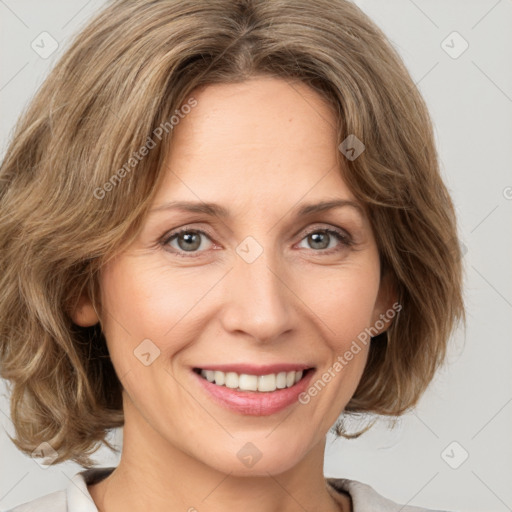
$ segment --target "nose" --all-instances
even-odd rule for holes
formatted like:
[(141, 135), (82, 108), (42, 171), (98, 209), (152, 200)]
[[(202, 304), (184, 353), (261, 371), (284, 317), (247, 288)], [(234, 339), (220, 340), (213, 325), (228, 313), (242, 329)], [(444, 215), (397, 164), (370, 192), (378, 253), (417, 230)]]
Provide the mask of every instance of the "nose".
[(222, 324), (226, 332), (237, 333), (244, 333), (248, 336), (260, 342), (272, 342), (290, 330), (297, 323), (294, 317), (293, 294), (287, 285), (286, 272), (274, 261), (269, 261), (265, 251), (254, 261), (250, 264), (240, 257), (236, 257), (234, 267), (224, 281), (223, 302), (220, 315)]

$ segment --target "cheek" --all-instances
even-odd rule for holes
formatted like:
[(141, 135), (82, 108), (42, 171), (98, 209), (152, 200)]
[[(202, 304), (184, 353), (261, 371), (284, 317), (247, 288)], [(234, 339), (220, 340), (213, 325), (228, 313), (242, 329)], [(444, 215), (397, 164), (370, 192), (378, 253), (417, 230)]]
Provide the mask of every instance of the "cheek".
[[(102, 300), (104, 311), (103, 329), (107, 340), (111, 356), (118, 373), (125, 373), (134, 369), (137, 374), (141, 370), (140, 363), (134, 356), (140, 347), (149, 346), (158, 356), (152, 365), (155, 370), (161, 366), (167, 368), (165, 362), (185, 347), (193, 339), (198, 338), (203, 327), (202, 321), (192, 321), (196, 317), (201, 316), (208, 305), (207, 294), (223, 276), (222, 272), (202, 272), (196, 268), (182, 268), (179, 272), (165, 264), (150, 264), (137, 257), (126, 257), (106, 267), (101, 277)], [(141, 345), (142, 341), (150, 339), (152, 343)]]
[(370, 344), (370, 338), (364, 330), (371, 326), (379, 285), (378, 266), (376, 271), (372, 266), (353, 268), (339, 276), (337, 280), (327, 280), (322, 294), (317, 287), (315, 293), (310, 294), (309, 299), (315, 306), (315, 313), (322, 321), (317, 323), (324, 344), (323, 349), (327, 349), (324, 365), (301, 398), (301, 402), (309, 407), (309, 413), (312, 420), (323, 424), (327, 427), (334, 423), (353, 395), (359, 383), (367, 361)]
[(323, 276), (317, 274), (310, 277), (301, 292), (313, 313), (321, 320), (320, 324), (331, 347), (336, 353), (343, 352), (358, 335), (371, 325), (374, 314), (379, 288), (379, 267), (370, 260), (368, 262), (343, 268), (336, 271), (331, 271)]
[(117, 264), (111, 266), (104, 273), (102, 279), (102, 300), (109, 314), (105, 320), (108, 327), (115, 328), (113, 320), (120, 324), (135, 337), (160, 339), (198, 303), (211, 286), (208, 280), (197, 279), (198, 271), (194, 272), (192, 268), (181, 272), (172, 272), (170, 268), (163, 265), (138, 264), (137, 257), (125, 259)]
[[(318, 273), (310, 276), (302, 290), (304, 301), (312, 305), (311, 310), (319, 320), (316, 324), (323, 340), (322, 350), (327, 349), (325, 365), (321, 370), (304, 398), (305, 402), (314, 404), (311, 410), (313, 415), (328, 424), (333, 423), (352, 396), (358, 385), (366, 364), (370, 343), (370, 337), (364, 330), (371, 326), (380, 283), (379, 267), (374, 258), (357, 265), (347, 266), (338, 270), (338, 274), (335, 279), (331, 268), (329, 276)], [(314, 280), (318, 286), (311, 286)]]

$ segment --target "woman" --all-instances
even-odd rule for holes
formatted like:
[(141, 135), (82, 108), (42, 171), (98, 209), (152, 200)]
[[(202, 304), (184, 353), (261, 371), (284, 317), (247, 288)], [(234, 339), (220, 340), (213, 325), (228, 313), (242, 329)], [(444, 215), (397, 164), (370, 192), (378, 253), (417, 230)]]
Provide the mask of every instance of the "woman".
[[(323, 478), (324, 438), (333, 424), (339, 435), (347, 435), (336, 421), (342, 412), (399, 415), (415, 405), (443, 360), (450, 332), (463, 316), (460, 258), (453, 205), (440, 177), (430, 118), (423, 100), (400, 59), (381, 31), (353, 4), (345, 1), (138, 0), (113, 2), (82, 31), (45, 82), (18, 127), (1, 168), (2, 301), (0, 305), (1, 375), (11, 383), (11, 412), (18, 449), (56, 464), (71, 459), (86, 467), (66, 489), (13, 509), (65, 511), (206, 510), (321, 510), (325, 511), (420, 510), (391, 502), (360, 481)], [(118, 468), (94, 468), (90, 456), (106, 439), (109, 429), (124, 426), (121, 459)]]

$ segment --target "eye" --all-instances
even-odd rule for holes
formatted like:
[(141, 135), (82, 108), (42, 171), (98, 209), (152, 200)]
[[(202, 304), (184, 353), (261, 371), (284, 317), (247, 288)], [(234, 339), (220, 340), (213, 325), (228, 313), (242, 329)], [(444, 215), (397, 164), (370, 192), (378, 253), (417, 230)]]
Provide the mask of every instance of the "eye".
[[(173, 250), (173, 252), (181, 256), (191, 256), (198, 252), (202, 252), (209, 247), (205, 248), (203, 243), (205, 238), (211, 241), (208, 235), (203, 231), (184, 228), (176, 232), (169, 234), (161, 243), (165, 246), (170, 246)], [(182, 254), (185, 253), (193, 253), (191, 254)]]
[[(161, 243), (165, 248), (169, 249), (174, 254), (185, 257), (192, 257), (199, 256), (213, 246), (213, 243), (209, 235), (205, 231), (184, 227), (165, 236)], [(309, 231), (301, 241), (305, 241), (314, 252), (318, 252), (322, 254), (329, 254), (339, 252), (353, 244), (351, 237), (348, 233), (334, 229), (324, 228), (317, 228)]]
[(341, 231), (326, 228), (320, 229), (317, 228), (308, 232), (306, 236), (302, 240), (306, 241), (310, 248), (318, 250), (315, 252), (324, 251), (328, 254), (340, 251), (349, 246), (352, 245), (352, 241), (349, 235)]

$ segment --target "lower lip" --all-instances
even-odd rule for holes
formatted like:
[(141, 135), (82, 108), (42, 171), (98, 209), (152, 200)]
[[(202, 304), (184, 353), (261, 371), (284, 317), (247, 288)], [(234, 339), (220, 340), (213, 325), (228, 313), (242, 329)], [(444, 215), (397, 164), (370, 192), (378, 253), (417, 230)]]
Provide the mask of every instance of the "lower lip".
[(304, 377), (290, 388), (278, 389), (272, 392), (263, 392), (237, 391), (231, 388), (224, 386), (220, 386), (210, 382), (192, 370), (192, 373), (202, 387), (215, 402), (224, 407), (241, 414), (253, 416), (267, 416), (281, 411), (294, 403), (298, 403), (298, 396), (307, 389), (314, 373), (314, 369), (309, 369)]

